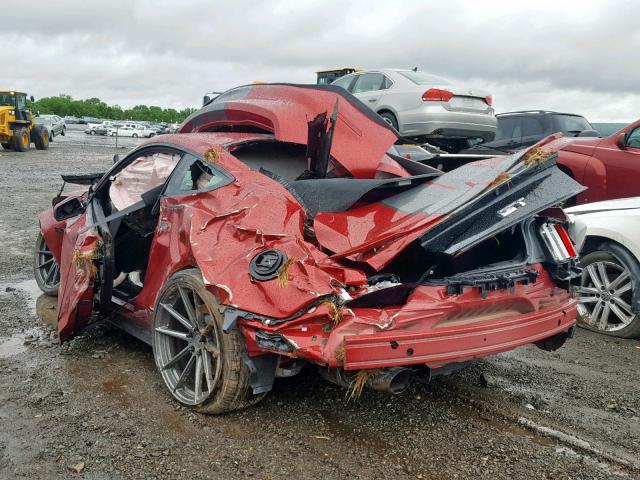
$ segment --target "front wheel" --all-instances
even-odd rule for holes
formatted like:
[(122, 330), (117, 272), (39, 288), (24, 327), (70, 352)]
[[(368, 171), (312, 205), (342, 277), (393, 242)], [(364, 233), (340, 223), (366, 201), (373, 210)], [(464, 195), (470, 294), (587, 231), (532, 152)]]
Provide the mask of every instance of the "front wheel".
[(13, 150), (21, 152), (25, 152), (29, 150), (30, 144), (30, 138), (28, 130), (25, 127), (21, 127), (14, 130), (13, 146)]
[(135, 133), (133, 133), (132, 136), (132, 138), (138, 138), (138, 135)]
[(244, 341), (241, 333), (236, 329), (226, 334), (222, 332), (223, 321), (218, 300), (205, 286), (200, 271), (195, 268), (176, 273), (160, 291), (156, 305), (153, 322), (152, 343), (155, 362), (167, 389), (176, 400), (203, 413), (219, 414), (239, 409), (258, 402), (265, 394), (253, 395), (249, 380), (251, 372), (243, 360)]
[(60, 282), (60, 270), (56, 260), (53, 254), (47, 245), (41, 231), (36, 240), (34, 255), (34, 274), (37, 285), (46, 295), (53, 296), (57, 295)]
[(637, 260), (624, 250), (612, 245), (605, 244), (602, 249), (589, 253), (582, 258), (580, 265), (583, 269), (579, 286), (574, 289), (574, 295), (578, 305), (580, 326), (612, 336), (627, 338), (640, 336), (640, 314), (633, 312), (632, 303), (634, 288), (634, 273), (640, 270)]

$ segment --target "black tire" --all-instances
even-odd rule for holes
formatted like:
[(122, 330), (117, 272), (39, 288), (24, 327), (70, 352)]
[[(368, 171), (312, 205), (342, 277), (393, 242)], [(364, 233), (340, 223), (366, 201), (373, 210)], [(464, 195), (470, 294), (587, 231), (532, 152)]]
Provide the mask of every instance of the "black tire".
[(61, 134), (62, 136), (66, 136), (66, 126), (62, 128)]
[[(245, 346), (242, 334), (236, 329), (227, 334), (222, 332), (223, 320), (217, 298), (204, 285), (201, 272), (197, 269), (189, 269), (174, 274), (160, 291), (154, 312), (152, 341), (155, 363), (168, 390), (177, 401), (199, 412), (209, 414), (220, 414), (247, 407), (260, 401), (266, 394), (254, 395), (250, 384), (250, 370), (243, 360)], [(215, 370), (215, 374), (204, 378), (211, 378), (213, 386), (203, 399), (197, 396), (198, 386), (189, 389), (188, 381), (195, 385), (195, 377), (190, 379), (193, 369), (197, 372), (197, 365), (190, 370), (188, 365), (195, 359), (196, 364), (200, 361), (200, 365), (208, 363), (209, 374)], [(192, 325), (188, 310), (185, 306), (185, 299), (190, 306), (199, 305), (190, 312), (199, 312), (202, 317), (196, 321), (196, 329), (187, 330), (184, 322)], [(207, 355), (207, 345), (217, 350), (217, 357), (212, 353), (206, 363), (201, 355)], [(187, 334), (186, 339), (164, 334), (161, 330)], [(184, 350), (185, 346), (191, 349), (176, 362), (177, 355)], [(185, 370), (189, 379), (180, 384), (179, 379), (185, 376)], [(182, 315), (182, 321), (178, 321), (174, 314)], [(174, 312), (170, 313), (164, 305), (168, 305)], [(198, 338), (198, 345), (193, 341)], [(209, 327), (208, 333), (203, 332)]]
[[(584, 328), (611, 336), (623, 338), (634, 338), (640, 336), (640, 314), (634, 313), (631, 309), (633, 295), (636, 287), (635, 282), (640, 272), (640, 264), (627, 250), (616, 244), (607, 242), (599, 246), (597, 250), (588, 253), (581, 258), (580, 265), (583, 269), (580, 286), (574, 288), (574, 295), (579, 302), (579, 325)], [(616, 281), (624, 272), (628, 281), (620, 281), (616, 285)], [(604, 269), (605, 280), (609, 284), (603, 285), (601, 269)], [(596, 311), (599, 304), (601, 308)]]
[(30, 146), (30, 138), (28, 129), (25, 127), (20, 127), (15, 129), (14, 128), (13, 146), (13, 150), (20, 152), (25, 152), (29, 150)]
[(397, 131), (398, 131), (398, 123), (397, 119), (393, 113), (384, 111), (379, 114), (383, 119), (386, 122), (391, 126)]
[(2, 143), (1, 145), (5, 151), (6, 149), (7, 151), (13, 149), (11, 148), (11, 144), (10, 142), (8, 143)]
[(36, 241), (34, 253), (34, 276), (37, 284), (41, 291), (47, 295), (52, 296), (57, 296), (60, 282), (60, 270), (55, 258), (48, 247), (41, 232), (39, 232)]
[(40, 125), (37, 125), (32, 129), (31, 136), (37, 150), (47, 150), (49, 147), (49, 135), (47, 130)]
[(135, 133), (133, 133), (132, 136), (132, 138), (138, 138), (138, 135)]
[(95, 130), (91, 130), (89, 133), (91, 134), (89, 135), (95, 135), (96, 134)]

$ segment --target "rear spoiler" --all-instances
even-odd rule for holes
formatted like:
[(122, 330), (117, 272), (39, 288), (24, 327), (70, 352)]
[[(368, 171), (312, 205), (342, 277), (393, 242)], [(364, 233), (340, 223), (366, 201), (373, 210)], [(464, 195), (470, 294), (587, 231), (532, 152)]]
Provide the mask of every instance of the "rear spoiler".
[(104, 176), (104, 173), (91, 173), (93, 174), (75, 175), (61, 175), (62, 180), (66, 183), (80, 185), (93, 185), (98, 180)]
[(52, 199), (52, 205), (54, 206), (66, 198), (66, 196), (62, 194), (64, 188), (67, 183), (77, 185), (91, 186), (94, 184), (104, 176), (104, 173), (91, 173), (93, 174), (75, 175), (61, 175), (63, 183), (57, 195)]

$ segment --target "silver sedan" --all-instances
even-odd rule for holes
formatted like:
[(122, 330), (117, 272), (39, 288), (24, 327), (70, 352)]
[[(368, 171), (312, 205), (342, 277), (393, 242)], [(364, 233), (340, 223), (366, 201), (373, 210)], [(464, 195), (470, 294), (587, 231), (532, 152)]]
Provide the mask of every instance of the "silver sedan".
[(457, 85), (443, 78), (420, 71), (395, 69), (365, 70), (336, 79), (332, 84), (347, 89), (370, 108), (379, 114), (405, 137), (424, 140), (446, 140), (460, 143), (468, 139), (480, 138), (490, 142), (495, 136), (497, 125), (490, 93), (483, 90)]

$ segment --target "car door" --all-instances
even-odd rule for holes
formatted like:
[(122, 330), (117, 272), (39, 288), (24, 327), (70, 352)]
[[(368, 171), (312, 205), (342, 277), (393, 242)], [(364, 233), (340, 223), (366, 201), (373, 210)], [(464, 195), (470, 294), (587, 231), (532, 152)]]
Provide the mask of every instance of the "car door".
[(352, 93), (370, 108), (375, 111), (384, 91), (385, 83), (385, 78), (383, 74), (374, 72), (368, 72), (358, 75), (355, 83), (352, 88)]
[[(132, 244), (128, 239), (125, 246), (118, 244), (118, 232), (122, 224), (131, 218), (138, 226), (142, 224), (140, 213), (150, 212), (148, 217), (155, 229), (152, 212), (168, 179), (184, 153), (170, 148), (152, 146), (135, 152), (115, 165), (96, 185), (94, 194), (90, 194), (86, 202), (86, 210), (76, 218), (68, 222), (62, 245), (61, 262), (61, 283), (59, 295), (58, 329), (61, 341), (67, 340), (81, 332), (93, 322), (109, 315), (112, 311), (115, 274), (126, 270), (119, 269), (117, 260), (122, 248), (129, 249)], [(137, 252), (125, 251), (130, 259)], [(159, 154), (165, 157), (158, 159)]]
[(620, 138), (621, 134), (615, 134), (605, 139), (599, 144), (594, 153), (594, 157), (601, 161), (606, 171), (606, 185), (607, 199), (622, 198), (640, 196), (640, 184), (637, 179), (640, 172), (640, 124), (636, 123), (624, 135), (624, 139)]

